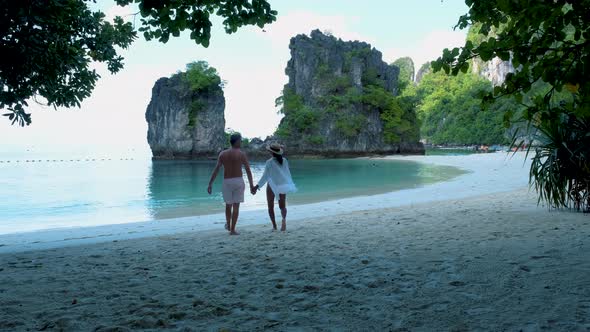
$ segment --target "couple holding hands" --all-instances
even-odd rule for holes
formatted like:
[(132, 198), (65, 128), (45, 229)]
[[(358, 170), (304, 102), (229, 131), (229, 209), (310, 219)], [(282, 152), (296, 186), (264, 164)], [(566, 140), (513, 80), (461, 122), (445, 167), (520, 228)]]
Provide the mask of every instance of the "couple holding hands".
[(278, 144), (274, 143), (265, 147), (272, 157), (266, 161), (264, 172), (257, 185), (253, 186), (253, 179), (249, 163), (246, 155), (241, 149), (241, 135), (233, 133), (230, 137), (231, 148), (221, 152), (214, 170), (211, 176), (207, 190), (210, 195), (212, 191), (212, 184), (222, 166), (224, 170), (224, 178), (222, 188), (223, 198), (225, 202), (226, 228), (232, 235), (238, 235), (235, 229), (238, 220), (240, 203), (244, 202), (245, 183), (243, 179), (242, 166), (245, 170), (249, 181), (251, 194), (255, 195), (260, 188), (267, 184), (266, 192), (269, 216), (274, 230), (277, 230), (274, 208), (274, 201), (277, 196), (281, 215), (281, 231), (285, 231), (287, 211), (286, 204), (286, 194), (298, 191), (292, 179), (287, 159), (283, 157), (283, 148)]

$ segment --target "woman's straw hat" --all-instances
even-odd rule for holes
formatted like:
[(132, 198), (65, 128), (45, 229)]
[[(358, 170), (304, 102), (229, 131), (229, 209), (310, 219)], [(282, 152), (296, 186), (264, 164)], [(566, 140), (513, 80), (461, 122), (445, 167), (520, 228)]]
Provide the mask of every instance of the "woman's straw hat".
[(284, 151), (281, 145), (277, 143), (273, 143), (266, 146), (266, 150), (270, 152), (278, 155), (282, 155)]

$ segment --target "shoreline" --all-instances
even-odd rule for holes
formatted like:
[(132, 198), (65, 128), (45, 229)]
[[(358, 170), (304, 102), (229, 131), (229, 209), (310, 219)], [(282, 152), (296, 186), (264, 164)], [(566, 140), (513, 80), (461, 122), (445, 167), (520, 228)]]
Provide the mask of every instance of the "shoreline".
[[(403, 160), (457, 167), (468, 172), (447, 181), (381, 194), (366, 196), (359, 196), (315, 203), (289, 206), (289, 221), (293, 221), (331, 216), (367, 210), (401, 207), (411, 208), (416, 204), (465, 198), (510, 191), (526, 188), (528, 184), (528, 170), (524, 161), (524, 153), (518, 153), (514, 156), (504, 153), (457, 156), (395, 156), (377, 157), (381, 159)], [(214, 230), (223, 227), (224, 219), (223, 213), (206, 215), (109, 225), (51, 229), (0, 235), (0, 253), (29, 251), (129, 239), (177, 234), (187, 232)], [(261, 210), (246, 210), (241, 212), (238, 227), (268, 223), (266, 209)]]
[(399, 207), (368, 210), (290, 222), (288, 233), (271, 232), (269, 224), (244, 227), (240, 236), (228, 236), (221, 226), (215, 230), (91, 244), (75, 247), (0, 255), (0, 294), (0, 330), (128, 331), (138, 329), (192, 331), (318, 330), (375, 331), (536, 331), (540, 330), (579, 331), (590, 329), (590, 261), (587, 256), (590, 234), (590, 220), (582, 213), (553, 211), (537, 206), (534, 194), (522, 189), (455, 200), (446, 200)]

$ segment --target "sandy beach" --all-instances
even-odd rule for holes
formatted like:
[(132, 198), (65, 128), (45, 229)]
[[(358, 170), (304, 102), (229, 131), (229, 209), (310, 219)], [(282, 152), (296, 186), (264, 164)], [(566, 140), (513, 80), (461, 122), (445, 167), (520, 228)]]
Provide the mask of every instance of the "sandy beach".
[(0, 255), (0, 331), (115, 331), (168, 329), (182, 331), (325, 330), (372, 331), (469, 331), (474, 330), (515, 331), (584, 331), (590, 329), (590, 220), (587, 215), (565, 212), (552, 212), (537, 206), (535, 198), (524, 189), (512, 192), (388, 209), (381, 209), (292, 222), (287, 234), (270, 232), (270, 225), (255, 225), (242, 228), (242, 236), (230, 237), (221, 230), (137, 239)]
[(522, 156), (513, 160), (497, 154), (453, 157), (412, 157), (408, 159), (463, 167), (468, 173), (450, 181), (398, 192), (292, 207), (288, 233), (271, 232), (263, 211), (247, 211), (240, 225), (241, 236), (229, 237), (216, 216), (180, 219), (161, 224), (143, 223), (87, 228), (44, 231), (0, 236), (0, 327), (0, 331), (117, 331), (166, 329), (176, 331), (328, 330), (361, 331), (539, 331), (590, 331), (590, 220), (586, 214), (550, 210), (536, 204), (536, 196), (528, 191)]

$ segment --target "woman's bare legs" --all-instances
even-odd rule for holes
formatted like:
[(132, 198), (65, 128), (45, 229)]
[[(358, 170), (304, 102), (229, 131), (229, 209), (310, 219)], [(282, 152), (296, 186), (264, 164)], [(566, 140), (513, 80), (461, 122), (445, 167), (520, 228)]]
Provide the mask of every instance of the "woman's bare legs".
[(271, 221), (272, 222), (273, 230), (277, 230), (276, 220), (275, 219), (274, 206), (274, 202), (275, 196), (269, 185), (267, 185), (266, 193), (268, 209), (268, 213)]
[[(282, 221), (281, 231), (286, 231), (286, 218), (287, 214), (286, 201), (286, 194), (279, 194), (279, 207), (281, 211)], [(274, 215), (274, 210), (273, 213)]]

